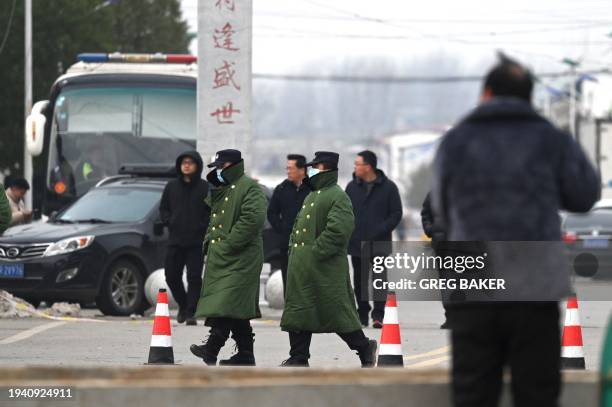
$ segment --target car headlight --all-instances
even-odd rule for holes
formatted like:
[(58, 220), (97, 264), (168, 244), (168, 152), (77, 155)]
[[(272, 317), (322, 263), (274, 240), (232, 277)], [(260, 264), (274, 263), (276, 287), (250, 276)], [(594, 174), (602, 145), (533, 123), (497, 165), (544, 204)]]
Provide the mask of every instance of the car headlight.
[(47, 248), (43, 256), (50, 256), (69, 253), (78, 250), (85, 248), (91, 245), (94, 240), (94, 236), (80, 236), (64, 239), (52, 244)]

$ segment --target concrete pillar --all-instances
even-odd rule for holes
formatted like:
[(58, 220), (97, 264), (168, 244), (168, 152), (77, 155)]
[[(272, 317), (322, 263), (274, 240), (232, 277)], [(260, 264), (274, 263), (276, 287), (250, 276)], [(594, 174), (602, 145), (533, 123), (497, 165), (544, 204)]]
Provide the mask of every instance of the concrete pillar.
[(249, 144), (251, 139), (252, 51), (252, 0), (200, 0), (198, 4), (198, 130), (197, 148), (204, 158), (205, 163), (209, 163), (215, 152), (227, 148), (233, 148), (241, 150), (245, 159), (247, 172), (250, 164)]

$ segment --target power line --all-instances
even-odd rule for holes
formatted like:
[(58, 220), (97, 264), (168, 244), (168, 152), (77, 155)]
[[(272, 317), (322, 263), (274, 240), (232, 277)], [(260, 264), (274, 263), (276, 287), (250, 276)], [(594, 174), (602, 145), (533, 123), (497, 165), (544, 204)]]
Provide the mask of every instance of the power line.
[[(563, 21), (559, 20), (542, 20), (524, 19), (520, 20), (500, 19), (465, 19), (467, 18), (455, 19), (427, 18), (391, 18), (383, 21), (394, 23), (405, 23), (428, 24), (432, 23), (453, 24), (475, 24), (494, 25), (494, 24), (509, 25), (574, 25), (578, 23), (585, 24), (612, 25), (612, 19), (592, 20), (584, 20), (568, 19)], [(349, 16), (313, 15), (278, 13), (269, 13), (256, 13), (253, 17), (260, 18), (273, 18), (292, 19), (315, 20), (350, 21), (357, 21), (354, 15)]]
[[(466, 82), (477, 82), (482, 81), (484, 75), (468, 75), (462, 76), (458, 75), (452, 76), (406, 76), (402, 77), (394, 76), (362, 76), (340, 75), (319, 76), (315, 75), (292, 75), (276, 74), (254, 73), (252, 79), (265, 80), (285, 81), (308, 82), (324, 82), (347, 83), (410, 83), (433, 84), (455, 83)], [(546, 72), (533, 75), (538, 79), (549, 78), (557, 78), (571, 76), (572, 74), (568, 72)], [(601, 69), (581, 72), (581, 74), (593, 75), (607, 73), (612, 73), (607, 69)]]
[(18, 0), (13, 0), (13, 1), (5, 33), (4, 34), (3, 39), (0, 45), (0, 54), (2, 54), (2, 52), (6, 44), (11, 28), (15, 10), (16, 6), (16, 1)]
[[(406, 35), (379, 35), (357, 34), (341, 34), (299, 29), (285, 28), (259, 25), (255, 28), (278, 32), (282, 35), (268, 34), (255, 34), (259, 37), (274, 38), (331, 38), (354, 39), (391, 40), (413, 40), (417, 37)], [(585, 43), (589, 45), (612, 45), (612, 40), (583, 41), (541, 40), (499, 40), (495, 41), (491, 40), (487, 41), (470, 40), (466, 40), (465, 45), (496, 45), (505, 44), (528, 45), (585, 45)], [(285, 32), (296, 33), (294, 34), (285, 34)]]

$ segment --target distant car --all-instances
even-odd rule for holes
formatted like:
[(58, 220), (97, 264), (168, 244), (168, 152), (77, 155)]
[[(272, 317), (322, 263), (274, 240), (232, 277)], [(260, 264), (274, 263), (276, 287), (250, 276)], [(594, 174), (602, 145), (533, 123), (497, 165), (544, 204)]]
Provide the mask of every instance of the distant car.
[(587, 255), (579, 257), (585, 261), (597, 263), (597, 270), (591, 277), (598, 278), (612, 279), (612, 208), (603, 206), (599, 206), (585, 214), (568, 213), (564, 216), (563, 227), (563, 239), (566, 244), (567, 252), (572, 266), (580, 254)]
[[(10, 228), (0, 238), (0, 288), (25, 299), (35, 305), (43, 301), (64, 301), (86, 303), (95, 302), (100, 310), (107, 315), (128, 315), (144, 311), (149, 305), (144, 294), (144, 282), (150, 273), (163, 267), (167, 245), (168, 233), (159, 220), (158, 208), (163, 189), (168, 179), (142, 176), (119, 176), (102, 181), (100, 186), (92, 189), (66, 209), (52, 217), (48, 221)], [(275, 264), (278, 249), (275, 245), (274, 235), (268, 227), (264, 232), (265, 261)]]

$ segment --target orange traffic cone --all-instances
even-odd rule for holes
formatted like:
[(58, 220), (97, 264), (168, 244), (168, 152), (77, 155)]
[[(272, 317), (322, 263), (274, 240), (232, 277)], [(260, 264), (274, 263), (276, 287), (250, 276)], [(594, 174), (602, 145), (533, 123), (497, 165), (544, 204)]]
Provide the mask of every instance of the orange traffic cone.
[(561, 367), (564, 369), (570, 369), (585, 370), (585, 362), (581, 327), (579, 317), (577, 296), (568, 297), (565, 316), (565, 321), (563, 329), (561, 355)]
[(390, 292), (387, 296), (387, 300), (386, 304), (378, 356), (377, 366), (382, 367), (403, 367), (403, 355), (401, 343), (400, 330), (396, 297), (395, 293)]
[(174, 358), (172, 345), (171, 330), (168, 303), (168, 297), (166, 289), (159, 289), (156, 308), (153, 330), (148, 361), (148, 364), (174, 364)]

